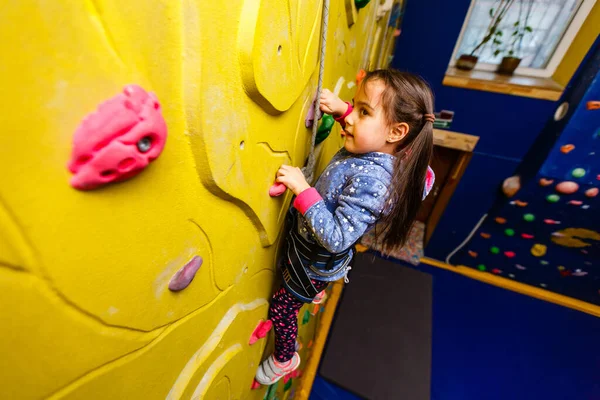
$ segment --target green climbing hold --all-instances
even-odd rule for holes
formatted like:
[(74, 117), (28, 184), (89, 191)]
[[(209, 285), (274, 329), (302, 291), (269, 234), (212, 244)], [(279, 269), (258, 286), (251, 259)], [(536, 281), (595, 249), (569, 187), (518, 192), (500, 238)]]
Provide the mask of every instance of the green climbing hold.
[(505, 235), (512, 237), (513, 235), (514, 237), (515, 231), (512, 229), (508, 228), (504, 230)]
[(535, 216), (532, 214), (528, 213), (523, 215), (523, 219), (528, 222), (531, 222), (535, 220)]
[(317, 145), (324, 141), (329, 135), (334, 125), (335, 121), (332, 116), (328, 114), (324, 114), (322, 118), (316, 134), (315, 145)]
[(310, 312), (307, 310), (306, 310), (303, 316), (302, 323), (303, 325), (307, 324), (310, 320)]
[(358, 10), (359, 10), (365, 7), (370, 1), (371, 0), (355, 0), (355, 5)]
[(481, 271), (485, 271), (486, 270), (486, 266), (484, 264), (480, 264), (476, 267)]
[(586, 173), (585, 169), (581, 168), (575, 168), (572, 172), (572, 176), (576, 178), (582, 178)]
[(500, 249), (498, 247), (494, 246), (493, 246), (490, 248), (490, 252), (493, 254), (498, 254), (500, 253)]
[(560, 200), (560, 196), (556, 194), (551, 194), (546, 197), (546, 200), (551, 203), (555, 203), (559, 201)]
[(293, 379), (290, 379), (285, 383), (284, 388), (284, 392), (285, 392), (291, 389)]

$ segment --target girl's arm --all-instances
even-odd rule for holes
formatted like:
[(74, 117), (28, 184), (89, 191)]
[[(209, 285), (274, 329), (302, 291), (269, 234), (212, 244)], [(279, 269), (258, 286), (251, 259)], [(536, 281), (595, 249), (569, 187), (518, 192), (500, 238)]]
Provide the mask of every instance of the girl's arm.
[(332, 253), (338, 253), (346, 250), (356, 243), (369, 227), (375, 224), (382, 212), (387, 192), (386, 184), (369, 175), (355, 175), (341, 191), (338, 201), (338, 206), (332, 214), (326, 207), (324, 201), (315, 188), (309, 188), (301, 192), (294, 201), (294, 207), (303, 214), (308, 224), (320, 245)]

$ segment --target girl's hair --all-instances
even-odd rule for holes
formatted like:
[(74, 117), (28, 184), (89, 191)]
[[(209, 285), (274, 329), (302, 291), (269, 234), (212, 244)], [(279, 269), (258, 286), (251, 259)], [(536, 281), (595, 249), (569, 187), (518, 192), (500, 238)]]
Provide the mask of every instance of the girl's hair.
[(388, 192), (389, 196), (376, 232), (377, 241), (382, 244), (382, 251), (389, 254), (392, 250), (400, 247), (406, 242), (421, 204), (425, 185), (427, 169), (431, 159), (433, 150), (433, 124), (425, 118), (425, 114), (433, 114), (434, 110), (433, 99), (433, 94), (428, 84), (421, 78), (410, 73), (390, 69), (370, 71), (363, 80), (362, 85), (372, 81), (381, 81), (385, 86), (381, 99), (385, 116), (389, 124), (402, 122), (407, 123), (409, 127), (408, 134), (399, 144), (396, 150), (396, 159), (391, 184)]

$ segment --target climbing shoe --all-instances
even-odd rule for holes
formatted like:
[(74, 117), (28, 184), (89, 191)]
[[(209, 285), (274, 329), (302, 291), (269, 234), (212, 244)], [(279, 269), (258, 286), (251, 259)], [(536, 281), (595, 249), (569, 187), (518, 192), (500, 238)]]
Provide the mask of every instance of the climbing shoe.
[(256, 381), (262, 385), (271, 385), (275, 383), (286, 375), (292, 372), (298, 368), (300, 364), (300, 355), (296, 352), (291, 359), (285, 362), (280, 362), (275, 359), (273, 354), (270, 356), (259, 366), (255, 377)]

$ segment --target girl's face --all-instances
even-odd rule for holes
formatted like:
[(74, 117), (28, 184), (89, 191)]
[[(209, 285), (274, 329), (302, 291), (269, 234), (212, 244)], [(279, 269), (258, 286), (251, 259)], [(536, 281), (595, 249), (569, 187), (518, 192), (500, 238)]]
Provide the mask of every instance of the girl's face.
[(394, 154), (397, 140), (390, 142), (390, 136), (393, 132), (385, 117), (382, 101), (382, 94), (385, 89), (384, 83), (379, 80), (373, 80), (361, 85), (358, 89), (354, 101), (354, 110), (345, 118), (346, 126), (343, 132), (345, 139), (344, 146), (347, 151), (357, 154), (362, 154), (370, 152), (381, 152)]

